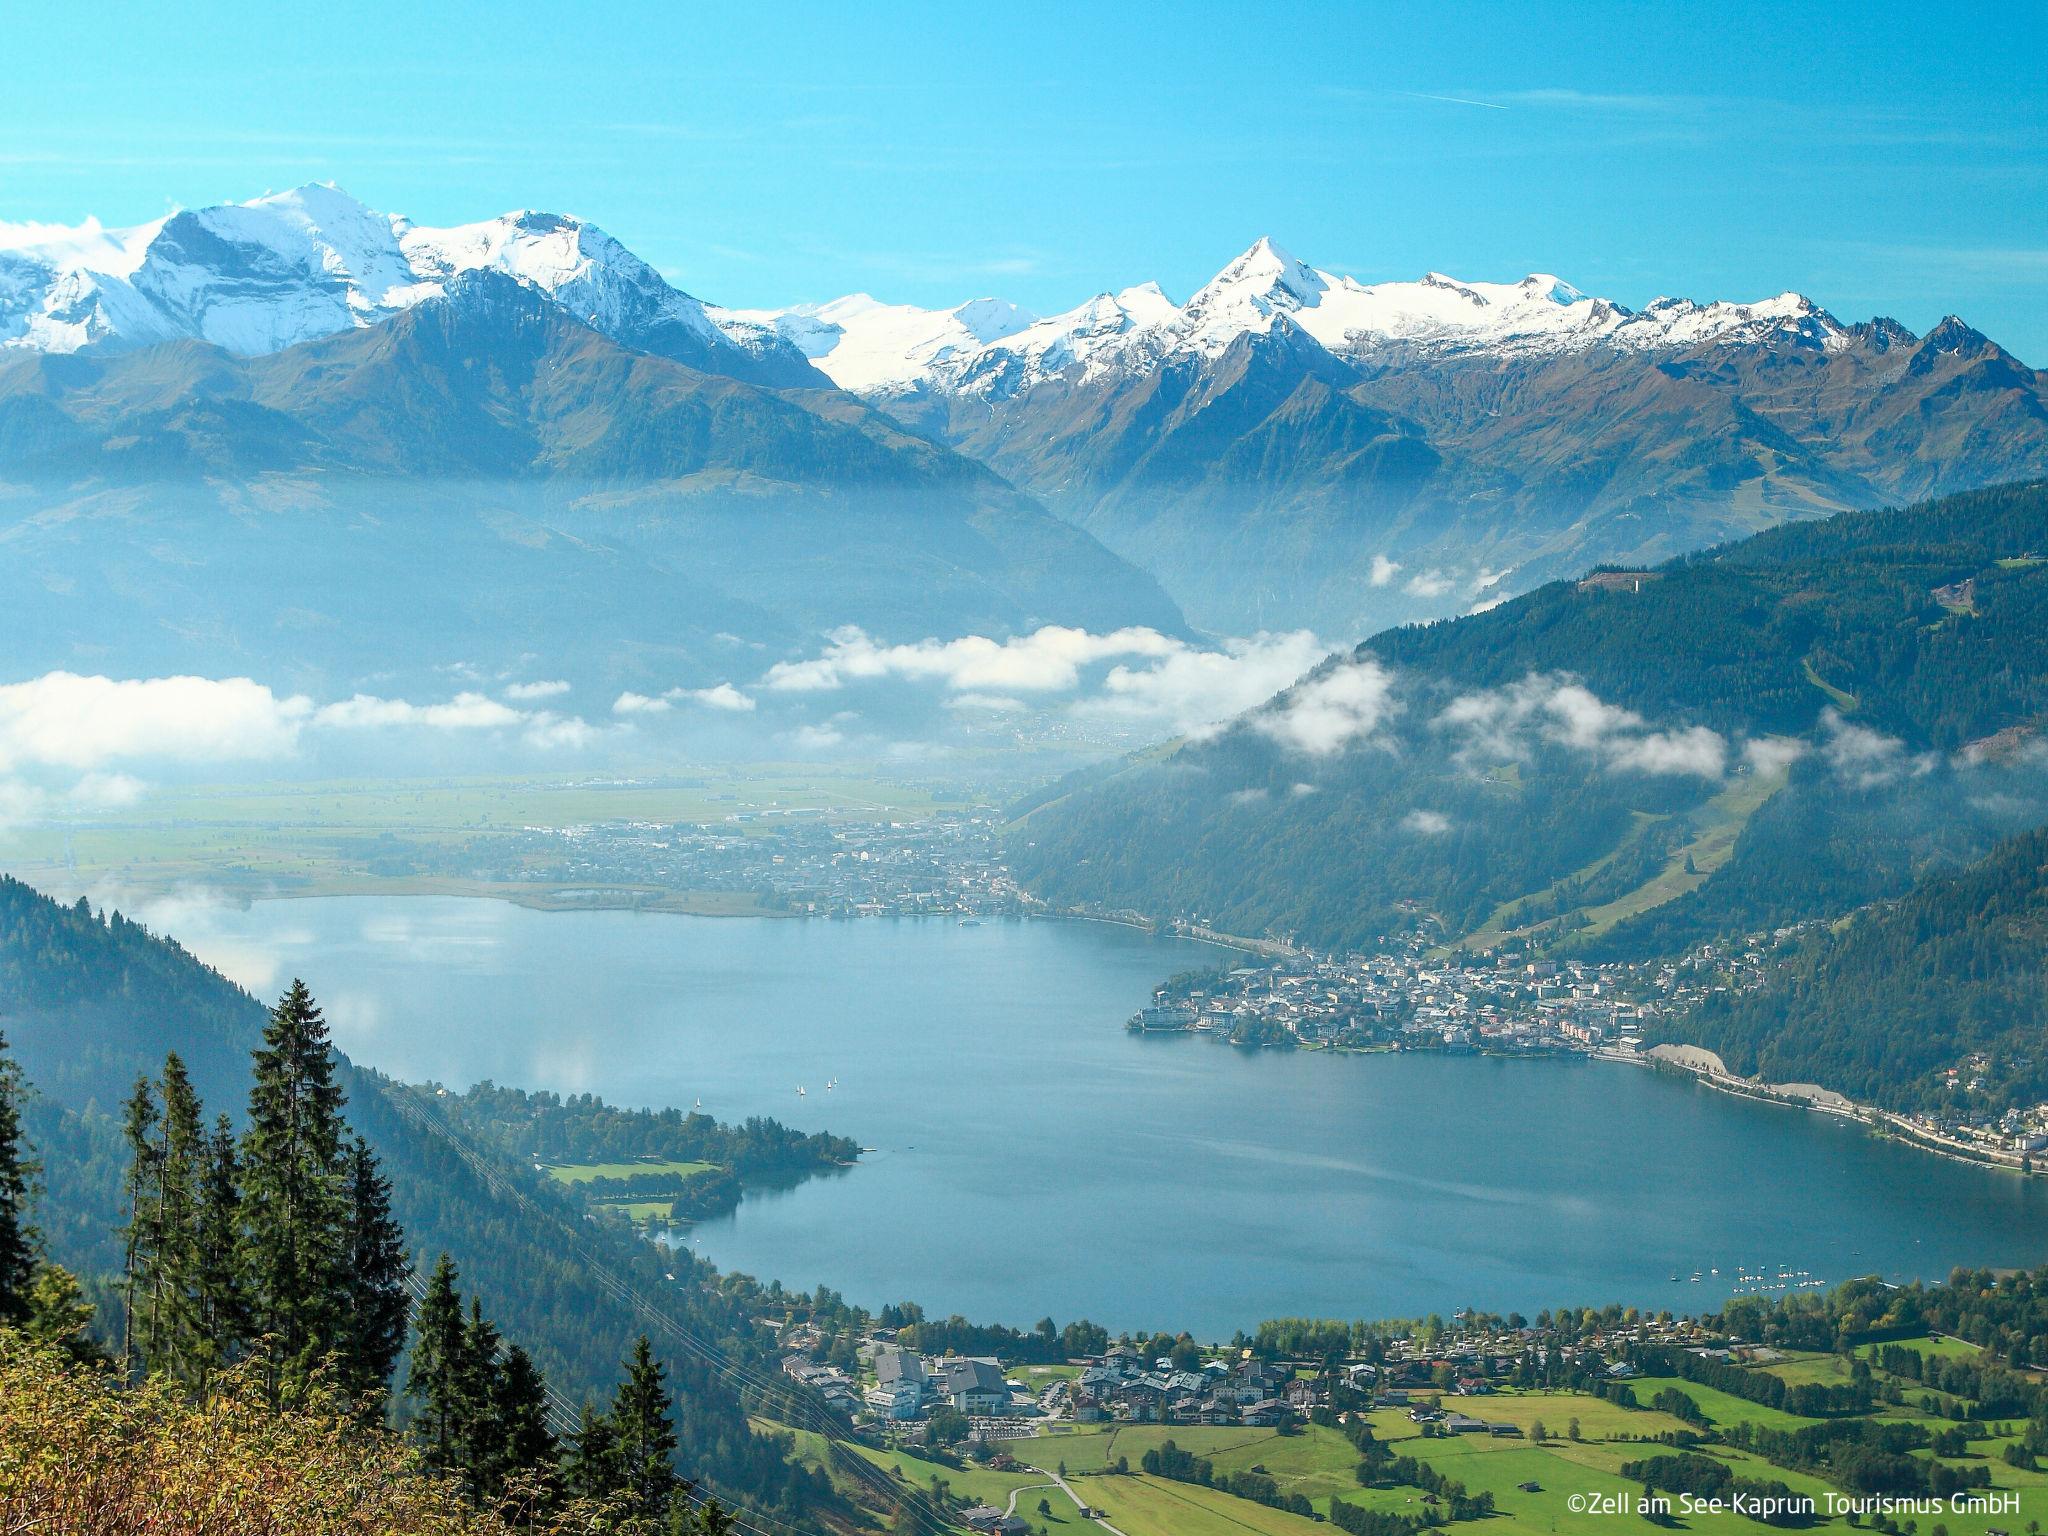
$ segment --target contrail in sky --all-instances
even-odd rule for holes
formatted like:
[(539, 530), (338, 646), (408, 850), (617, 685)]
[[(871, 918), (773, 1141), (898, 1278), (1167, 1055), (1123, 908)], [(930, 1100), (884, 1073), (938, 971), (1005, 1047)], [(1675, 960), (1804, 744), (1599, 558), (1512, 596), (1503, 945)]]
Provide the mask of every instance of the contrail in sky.
[(1472, 106), (1493, 110), (1510, 110), (1506, 105), (1473, 99), (1416, 92), (1402, 92), (1401, 94), (1417, 99)]

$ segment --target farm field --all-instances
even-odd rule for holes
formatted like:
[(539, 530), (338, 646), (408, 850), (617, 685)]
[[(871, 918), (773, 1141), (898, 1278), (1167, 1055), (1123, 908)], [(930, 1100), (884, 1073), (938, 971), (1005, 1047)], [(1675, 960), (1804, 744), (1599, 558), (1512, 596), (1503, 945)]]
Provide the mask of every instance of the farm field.
[[(1357, 1480), (1358, 1453), (1341, 1428), (1307, 1423), (1290, 1432), (1267, 1428), (1112, 1424), (1073, 1427), (1005, 1446), (1020, 1463), (1063, 1471), (1079, 1494), (1128, 1536), (1290, 1536), (1327, 1521), (1335, 1502), (1421, 1522), (1443, 1514), (1417, 1486), (1387, 1484), (1364, 1488)], [(1642, 1485), (1622, 1472), (1629, 1464), (1672, 1451), (1670, 1440), (1688, 1427), (1668, 1414), (1571, 1392), (1507, 1390), (1473, 1397), (1447, 1397), (1444, 1407), (1522, 1428), (1522, 1435), (1429, 1435), (1400, 1407), (1370, 1412), (1374, 1436), (1398, 1457), (1413, 1457), (1475, 1494), (1491, 1494), (1495, 1512), (1472, 1526), (1472, 1536), (1555, 1536), (1595, 1529), (1599, 1518), (1571, 1508), (1574, 1496), (1638, 1496)], [(960, 1472), (908, 1452), (868, 1450), (867, 1458), (921, 1487), (937, 1476), (954, 1494), (1000, 1508), (1020, 1488), (1017, 1511), (1036, 1536), (1091, 1529), (1056, 1490), (1035, 1487), (1043, 1475), (975, 1466)], [(1950, 1536), (1984, 1536), (2048, 1516), (2048, 1473), (2007, 1466), (2001, 1454), (2025, 1424), (1971, 1440), (1969, 1454), (1948, 1464), (1989, 1468), (1994, 1490), (2020, 1493), (2020, 1514), (1958, 1510), (1940, 1517)], [(1143, 1474), (1144, 1454), (1169, 1443), (1209, 1462), (1217, 1478), (1254, 1471), (1272, 1479), (1281, 1495), (1307, 1499), (1322, 1523), (1206, 1487)], [(1792, 1429), (1817, 1422), (1675, 1377), (1650, 1377), (1631, 1382), (1640, 1402), (1669, 1386), (1685, 1391), (1718, 1425)], [(1834, 1485), (1729, 1445), (1709, 1442), (1692, 1448), (1746, 1481), (1778, 1484), (1822, 1502)], [(1849, 1366), (1836, 1354), (1788, 1352), (1752, 1369), (1798, 1384), (1835, 1385), (1850, 1379)], [(1679, 1514), (1670, 1528), (1711, 1536), (1752, 1536), (1759, 1527), (1748, 1516), (1727, 1510)], [(1909, 1407), (1878, 1407), (1876, 1417), (1940, 1432), (1952, 1423)], [(1967, 1353), (1969, 1347), (1930, 1341), (1929, 1353)], [(1814, 1528), (1848, 1531), (1847, 1521), (1822, 1519)], [(1031, 1367), (1011, 1371), (1028, 1382)], [(1043, 1496), (1052, 1514), (1037, 1513)], [(1540, 1422), (1546, 1438), (1531, 1438)]]
[(598, 1178), (625, 1178), (634, 1176), (671, 1174), (687, 1178), (712, 1170), (717, 1165), (700, 1161), (635, 1161), (585, 1164), (560, 1164), (547, 1166), (549, 1177), (564, 1183), (579, 1184)]

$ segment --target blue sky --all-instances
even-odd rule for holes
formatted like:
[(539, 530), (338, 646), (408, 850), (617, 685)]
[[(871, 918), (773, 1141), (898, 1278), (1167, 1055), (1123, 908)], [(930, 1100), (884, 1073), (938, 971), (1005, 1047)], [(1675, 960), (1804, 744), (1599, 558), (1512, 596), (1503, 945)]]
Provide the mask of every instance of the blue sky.
[(942, 6), (610, 3), (601, 8), (365, 2), (346, 7), (201, 4), (8, 7), (10, 79), (0, 98), (0, 220), (136, 222), (164, 211), (330, 178), (372, 204), (438, 224), (529, 206), (578, 212), (604, 225), (697, 294), (731, 305), (777, 304), (859, 290), (930, 305), (995, 292), (1046, 312), (1148, 277), (1181, 298), (1261, 233), (1315, 264), (1372, 279), (1443, 271), (1493, 280), (1540, 269), (1635, 305), (1664, 292), (1749, 299), (1797, 287), (1849, 320), (1886, 312), (1921, 330), (1955, 310), (2038, 366), (2048, 361), (2048, 9), (2029, 0), (1993, 6), (1902, 4), (1414, 5)]

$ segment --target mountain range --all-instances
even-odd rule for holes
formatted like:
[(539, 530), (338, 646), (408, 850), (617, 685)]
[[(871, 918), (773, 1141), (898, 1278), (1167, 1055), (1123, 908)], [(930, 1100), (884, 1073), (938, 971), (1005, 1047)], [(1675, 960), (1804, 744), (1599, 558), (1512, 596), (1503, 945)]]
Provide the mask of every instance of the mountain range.
[(1922, 337), (1885, 318), (1847, 325), (1796, 292), (1748, 304), (1659, 299), (1639, 311), (1540, 273), (1509, 283), (1467, 282), (1434, 272), (1416, 281), (1369, 284), (1311, 267), (1262, 239), (1180, 305), (1147, 283), (1042, 319), (992, 299), (932, 312), (879, 304), (865, 296), (738, 317), (777, 330), (838, 383), (988, 464), (1159, 577), (1197, 624), (1232, 631), (1304, 621), (1332, 634), (1457, 612), (1603, 561), (1645, 563), (1794, 518), (1972, 488), (2048, 469), (2048, 379), (1952, 316)]
[[(617, 689), (719, 681), (851, 623), (883, 637), (1028, 631), (1046, 623), (1184, 632), (1182, 616), (1153, 581), (974, 461), (920, 436), (780, 354), (772, 337), (749, 351), (600, 233), (571, 225), (589, 260), (573, 271), (527, 215), (420, 243), (400, 225), (341, 217), (333, 196), (315, 188), (219, 219), (195, 215), (113, 243), (138, 259), (121, 287), (78, 272), (51, 282), (0, 363), (0, 596), (14, 616), (16, 666), (141, 673), (245, 671), (298, 688), (343, 690), (369, 677), (423, 679), (452, 664), (500, 672), (537, 653), (608, 701)], [(469, 262), (428, 282), (398, 285), (391, 250)], [(46, 322), (63, 292), (94, 299), (70, 329)], [(204, 245), (199, 236), (252, 225), (273, 239)], [(164, 337), (173, 318), (194, 334)]]
[[(656, 659), (612, 669), (628, 680), (683, 661), (704, 676), (720, 668), (709, 634), (780, 648), (846, 622), (895, 637), (1015, 630), (1032, 623), (1193, 625), (1219, 634), (1308, 626), (1336, 636), (1469, 611), (1597, 563), (1645, 564), (1801, 517), (1944, 494), (2048, 471), (2048, 379), (1953, 316), (1920, 337), (1890, 319), (1846, 324), (1798, 293), (1745, 304), (1662, 298), (1637, 310), (1540, 273), (1504, 284), (1426, 277), (1370, 284), (1310, 266), (1263, 238), (1181, 303), (1150, 282), (1105, 293), (1050, 318), (991, 297), (936, 311), (854, 297), (781, 309), (726, 309), (689, 295), (593, 223), (535, 210), (444, 228), (375, 212), (330, 185), (309, 187), (124, 228), (13, 226), (0, 258), (0, 466), (9, 541), (24, 540), (44, 591), (108, 578), (142, 589), (250, 533), (250, 504), (313, 506), (362, 530), (355, 478), (399, 475), (436, 509), (431, 533), (391, 558), (409, 569), (455, 527), (465, 568), (513, 582), (632, 591), (638, 635), (601, 619), (596, 633)], [(546, 400), (516, 327), (543, 311), (503, 301), (461, 327), (419, 317), (467, 308), (495, 281), (528, 292), (586, 361), (608, 345), (601, 401)], [(145, 536), (105, 572), (60, 552), (83, 514), (100, 543), (138, 518)], [(321, 392), (350, 389), (361, 407), (377, 368), (421, 369), (346, 423)], [(447, 342), (435, 355), (363, 338), (427, 326)], [(145, 470), (178, 486), (140, 511), (132, 491)], [(532, 617), (529, 598), (490, 599), (455, 581), (480, 607)], [(165, 536), (164, 517), (209, 524), (205, 541)], [(235, 643), (262, 650), (239, 602)], [(482, 474), (492, 494), (441, 492)]]

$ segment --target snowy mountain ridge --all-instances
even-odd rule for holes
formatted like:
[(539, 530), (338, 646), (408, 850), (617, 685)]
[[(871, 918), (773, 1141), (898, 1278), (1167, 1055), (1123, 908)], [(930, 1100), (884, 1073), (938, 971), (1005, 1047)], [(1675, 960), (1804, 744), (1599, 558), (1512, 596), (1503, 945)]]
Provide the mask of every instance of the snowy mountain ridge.
[(1512, 283), (1466, 282), (1434, 271), (1417, 280), (1367, 283), (1309, 266), (1263, 237), (1180, 305), (1153, 282), (1101, 294), (1049, 318), (994, 297), (936, 310), (881, 302), (865, 294), (780, 309), (720, 310), (678, 289), (603, 229), (569, 215), (527, 210), (440, 229), (370, 209), (333, 184), (312, 184), (242, 202), (179, 212), (129, 228), (0, 225), (0, 346), (59, 353), (197, 339), (252, 356), (381, 320), (439, 293), (460, 272), (497, 269), (541, 289), (586, 323), (624, 343), (718, 371), (776, 384), (832, 384), (881, 398), (928, 392), (1001, 398), (1055, 377), (1074, 382), (1148, 371), (1177, 356), (1213, 361), (1240, 340), (1288, 327), (1337, 358), (1359, 363), (1451, 354), (1558, 355), (1605, 344), (1638, 351), (1769, 339), (1830, 348), (1846, 330), (1815, 303), (1793, 292), (1751, 304), (1659, 299), (1638, 312), (1540, 273)]
[(571, 216), (524, 210), (472, 224), (436, 229), (372, 210), (332, 184), (311, 184), (241, 203), (183, 211), (132, 228), (13, 226), (0, 244), (0, 345), (55, 353), (140, 347), (176, 339), (198, 339), (253, 357), (379, 321), (443, 292), (449, 280), (464, 272), (496, 269), (537, 287), (593, 328), (637, 348), (762, 382), (823, 384), (798, 352), (772, 331), (715, 325), (700, 301), (667, 283), (656, 270), (599, 227)]
[[(823, 305), (732, 313), (751, 326), (772, 328), (797, 345), (836, 383), (855, 392), (888, 395), (926, 390), (973, 395), (1005, 395), (1057, 376), (1084, 383), (1110, 373), (1143, 373), (1178, 355), (1214, 361), (1241, 338), (1289, 326), (1336, 357), (1355, 362), (1483, 352), (1514, 356), (1562, 354), (1604, 344), (1639, 351), (1779, 339), (1827, 348), (1838, 346), (1847, 330), (1811, 300), (1792, 292), (1751, 304), (1660, 298), (1640, 311), (1587, 295), (1550, 274), (1533, 274), (1513, 283), (1468, 282), (1433, 272), (1418, 280), (1370, 284), (1310, 267), (1263, 237), (1180, 305), (1153, 283), (1098, 295), (1072, 310), (1038, 320), (992, 299), (945, 311), (882, 305), (862, 294)], [(952, 318), (990, 305), (1002, 308), (1016, 322), (974, 341)]]

